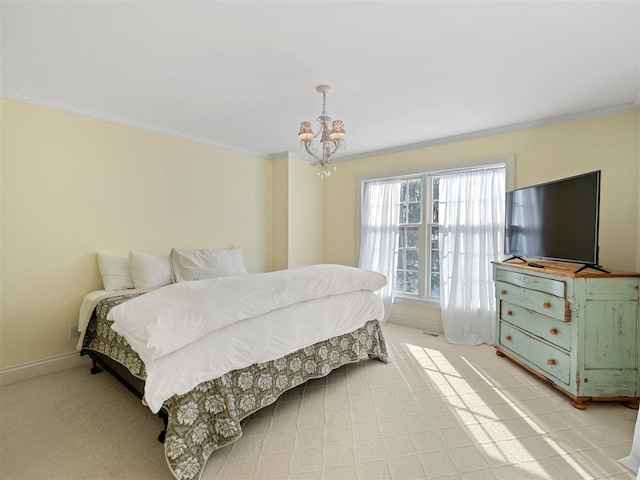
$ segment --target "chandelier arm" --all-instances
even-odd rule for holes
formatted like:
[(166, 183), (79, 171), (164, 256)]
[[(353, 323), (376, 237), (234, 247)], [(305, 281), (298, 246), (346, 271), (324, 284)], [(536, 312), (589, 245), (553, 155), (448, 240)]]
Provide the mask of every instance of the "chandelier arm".
[(305, 149), (307, 153), (315, 158), (320, 162), (321, 162), (321, 159), (314, 153), (310, 150), (310, 146), (312, 145), (312, 142), (306, 142), (305, 140), (304, 145)]
[(330, 161), (329, 160), (334, 153), (335, 152), (335, 148), (331, 148), (332, 146), (335, 147), (333, 144), (334, 142), (330, 140), (326, 148), (326, 161)]
[(328, 149), (329, 153), (327, 159), (327, 160), (335, 154), (340, 148), (342, 141), (341, 139), (337, 139), (333, 140), (329, 140), (329, 143), (334, 147)]

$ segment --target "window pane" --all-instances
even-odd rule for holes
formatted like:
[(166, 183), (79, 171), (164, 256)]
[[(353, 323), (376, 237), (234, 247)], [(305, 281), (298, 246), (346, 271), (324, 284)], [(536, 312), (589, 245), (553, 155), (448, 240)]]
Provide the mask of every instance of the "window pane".
[(419, 275), (417, 271), (406, 271), (406, 285), (405, 289), (406, 293), (417, 294), (418, 292), (418, 287)]
[(397, 270), (400, 270), (405, 268), (404, 253), (404, 249), (402, 249), (398, 251), (398, 257)]
[(409, 248), (418, 249), (419, 241), (419, 227), (405, 227), (406, 233), (406, 247)]
[(440, 276), (441, 275), (432, 273), (430, 277), (430, 296), (435, 297), (440, 297)]
[(431, 262), (431, 272), (438, 273), (440, 272), (440, 261), (439, 256), (436, 251), (436, 255), (432, 255)]
[(407, 223), (407, 208), (405, 203), (403, 203), (399, 205), (399, 222), (400, 224)]
[(419, 260), (418, 251), (416, 250), (406, 250), (406, 268), (412, 269), (416, 269), (416, 271), (419, 267)]
[(420, 211), (420, 203), (409, 203), (408, 218), (408, 223), (420, 223), (421, 218)]
[(399, 208), (400, 224), (409, 223), (421, 223), (421, 199), (422, 179), (418, 178), (403, 180), (401, 182), (401, 195)]
[(439, 178), (435, 176), (432, 180), (432, 223), (439, 223), (439, 197), (440, 199), (439, 190), (440, 190), (439, 185)]
[(405, 283), (404, 278), (404, 270), (400, 270), (396, 272), (396, 283), (395, 288), (396, 292), (403, 293), (405, 292), (404, 287)]
[(420, 202), (421, 196), (421, 180), (419, 179), (409, 180), (409, 186), (408, 193), (409, 191), (409, 196), (408, 200), (411, 202)]
[(439, 249), (439, 227), (434, 225), (431, 229), (431, 249)]
[(434, 297), (440, 297), (440, 287), (439, 283), (440, 279), (440, 273), (439, 230), (439, 225), (432, 225), (430, 228), (430, 249), (429, 253), (430, 255), (429, 278), (429, 296)]
[(398, 244), (398, 248), (402, 250), (405, 246), (406, 227), (400, 227), (399, 229)]

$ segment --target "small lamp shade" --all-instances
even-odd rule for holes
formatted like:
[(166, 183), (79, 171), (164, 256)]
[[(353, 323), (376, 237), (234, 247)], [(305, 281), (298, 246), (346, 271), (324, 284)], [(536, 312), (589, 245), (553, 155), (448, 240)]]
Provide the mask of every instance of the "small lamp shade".
[(312, 130), (310, 122), (302, 122), (300, 127), (299, 136), (300, 140), (305, 141), (314, 140), (315, 136)]
[(329, 136), (331, 140), (341, 139), (345, 137), (346, 135), (346, 131), (345, 133), (343, 122), (340, 120), (334, 120), (332, 126), (331, 132)]

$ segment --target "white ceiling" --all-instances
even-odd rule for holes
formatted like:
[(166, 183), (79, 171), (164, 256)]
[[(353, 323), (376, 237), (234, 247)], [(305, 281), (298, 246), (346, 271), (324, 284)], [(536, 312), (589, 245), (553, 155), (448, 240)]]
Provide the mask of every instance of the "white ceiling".
[(328, 115), (344, 121), (348, 136), (343, 157), (561, 116), (631, 108), (640, 101), (640, 2), (628, 2), (450, 2), (241, 2), (97, 2), (1, 2), (2, 95), (202, 141), (234, 147), (267, 156), (286, 151), (302, 156), (296, 134), (301, 120), (315, 121), (321, 110), (321, 95), (315, 92), (316, 85), (327, 83), (335, 88), (326, 100)]

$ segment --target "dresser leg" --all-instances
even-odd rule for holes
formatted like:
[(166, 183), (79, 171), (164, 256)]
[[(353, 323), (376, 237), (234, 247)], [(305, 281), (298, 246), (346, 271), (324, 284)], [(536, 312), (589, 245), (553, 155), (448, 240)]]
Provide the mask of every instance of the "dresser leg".
[(500, 357), (504, 357), (505, 355), (504, 353), (499, 350), (496, 350), (496, 355)]
[(639, 410), (639, 401), (631, 401), (627, 402), (624, 402), (624, 406), (625, 406), (631, 409), (638, 410)]
[(577, 399), (576, 399), (572, 401), (571, 404), (574, 408), (581, 410), (585, 410), (587, 407), (585, 400)]

